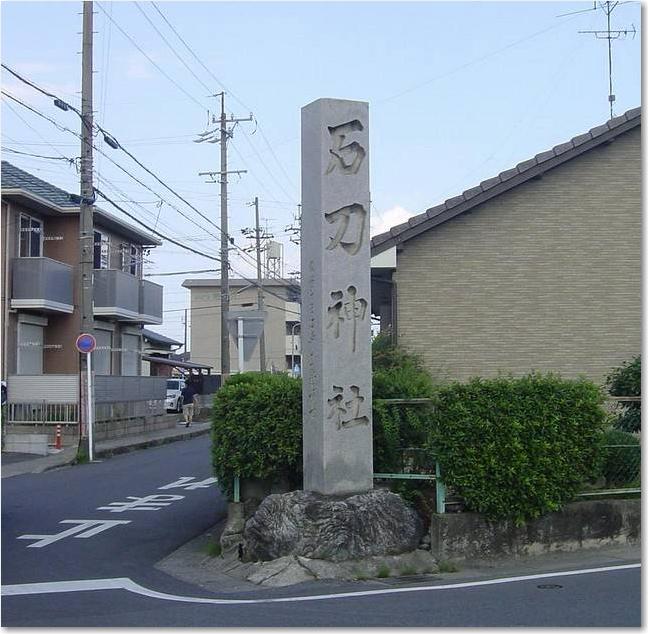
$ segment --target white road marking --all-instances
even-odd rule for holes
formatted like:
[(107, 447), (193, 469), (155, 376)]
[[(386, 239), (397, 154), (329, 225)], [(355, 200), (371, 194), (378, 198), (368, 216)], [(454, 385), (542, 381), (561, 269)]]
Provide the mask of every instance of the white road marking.
[(226, 605), (285, 603), (326, 600), (418, 592), (425, 592), (476, 587), (553, 578), (641, 568), (641, 563), (630, 564), (604, 567), (547, 573), (432, 586), (422, 586), (373, 590), (328, 594), (258, 599), (225, 599), (174, 595), (151, 590), (140, 585), (127, 578), (117, 578), (6, 585), (1, 586), (1, 595), (6, 596), (21, 596), (39, 594), (105, 590), (124, 590), (148, 597), (177, 602)]
[(208, 478), (201, 481), (190, 482), (196, 478), (192, 476), (182, 476), (176, 481), (157, 488), (161, 490), (176, 488), (183, 488), (187, 490), (192, 490), (200, 488), (207, 488), (213, 484), (217, 483), (217, 478), (213, 477)]
[(132, 520), (63, 520), (58, 523), (65, 524), (79, 524), (77, 526), (53, 535), (29, 534), (18, 536), (17, 539), (26, 539), (39, 540), (34, 543), (26, 546), (32, 548), (39, 548), (47, 546), (53, 543), (71, 536), (78, 538), (88, 538), (113, 527), (117, 525), (130, 523)]
[(113, 513), (119, 513), (127, 511), (158, 511), (163, 507), (169, 506), (171, 502), (183, 499), (186, 496), (176, 495), (151, 495), (143, 497), (131, 496), (126, 497), (131, 502), (113, 502), (106, 506), (97, 507), (97, 510), (106, 510)]

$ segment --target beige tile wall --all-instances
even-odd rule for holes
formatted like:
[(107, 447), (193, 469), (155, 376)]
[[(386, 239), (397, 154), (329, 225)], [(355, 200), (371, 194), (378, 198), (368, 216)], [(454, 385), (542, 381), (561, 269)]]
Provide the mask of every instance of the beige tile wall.
[(583, 373), (600, 383), (611, 368), (641, 351), (641, 168), (640, 129), (636, 129), (542, 176), (406, 242), (399, 252), (395, 278), (398, 285), (398, 342), (421, 355), (430, 369), (461, 381), (475, 375), (492, 376), (501, 371), (523, 374), (531, 370), (554, 371), (573, 377)]

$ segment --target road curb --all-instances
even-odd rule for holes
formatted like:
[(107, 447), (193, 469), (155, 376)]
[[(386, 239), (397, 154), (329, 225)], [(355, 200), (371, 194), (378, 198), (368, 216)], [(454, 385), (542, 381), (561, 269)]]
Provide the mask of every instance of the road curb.
[(96, 449), (94, 454), (98, 457), (108, 457), (123, 454), (142, 449), (169, 444), (176, 441), (186, 440), (206, 434), (210, 432), (211, 428), (191, 431), (176, 435), (146, 440), (127, 445), (106, 449)]
[[(211, 427), (204, 429), (198, 429), (170, 436), (139, 441), (132, 444), (105, 449), (96, 448), (95, 452), (95, 456), (105, 458), (151, 447), (160, 446), (177, 441), (188, 440), (211, 432)], [(12, 477), (16, 475), (35, 474), (47, 472), (65, 467), (74, 466), (76, 463), (76, 451), (70, 458), (65, 461), (45, 466), (35, 471), (29, 470), (23, 472), (2, 476), (5, 477)]]

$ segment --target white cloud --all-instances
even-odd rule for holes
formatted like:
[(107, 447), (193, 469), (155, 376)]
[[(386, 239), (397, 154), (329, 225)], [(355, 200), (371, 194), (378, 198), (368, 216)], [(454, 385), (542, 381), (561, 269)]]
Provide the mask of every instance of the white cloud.
[(406, 221), (414, 215), (414, 212), (409, 211), (398, 205), (381, 212), (372, 209), (371, 222), (371, 237), (387, 231), (393, 227)]

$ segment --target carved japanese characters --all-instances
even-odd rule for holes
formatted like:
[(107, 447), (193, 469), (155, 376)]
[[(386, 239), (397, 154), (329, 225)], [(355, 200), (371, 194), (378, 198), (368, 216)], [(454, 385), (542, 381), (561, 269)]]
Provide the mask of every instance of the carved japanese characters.
[[(351, 255), (356, 255), (361, 247), (365, 231), (367, 212), (362, 205), (355, 203), (324, 214), (327, 222), (331, 224), (337, 224), (337, 230), (334, 236), (330, 238), (330, 242), (325, 249), (332, 250), (339, 246)], [(352, 219), (356, 221), (353, 224)], [(346, 236), (347, 240), (343, 240)]]
[(327, 417), (329, 420), (333, 420), (338, 430), (353, 427), (359, 425), (369, 425), (369, 417), (361, 414), (365, 398), (360, 395), (360, 389), (354, 385), (349, 386), (348, 390), (351, 394), (350, 400), (345, 400), (344, 395), (344, 388), (333, 384), (333, 396), (328, 401), (329, 411)]
[(369, 491), (373, 486), (373, 449), (371, 425), (371, 297), (369, 222), (370, 216), (369, 169), (368, 106), (365, 102), (330, 99), (319, 99), (302, 109), (302, 315), (304, 470), (304, 489), (328, 495), (352, 494)]
[(365, 149), (356, 141), (345, 144), (346, 137), (351, 133), (357, 131), (361, 131), (365, 128), (359, 120), (356, 119), (337, 126), (327, 126), (332, 140), (332, 147), (329, 151), (331, 155), (330, 161), (327, 167), (326, 174), (329, 174), (337, 168), (344, 174), (357, 174), (366, 154)]
[(351, 324), (351, 351), (355, 353), (357, 344), (357, 322), (365, 319), (367, 315), (368, 302), (365, 299), (357, 297), (357, 290), (355, 286), (351, 285), (347, 287), (346, 296), (346, 301), (344, 301), (346, 295), (341, 291), (334, 291), (330, 293), (331, 299), (331, 303), (327, 309), (328, 317), (327, 329), (331, 329), (334, 336), (337, 340), (340, 336), (340, 328), (345, 322)]

